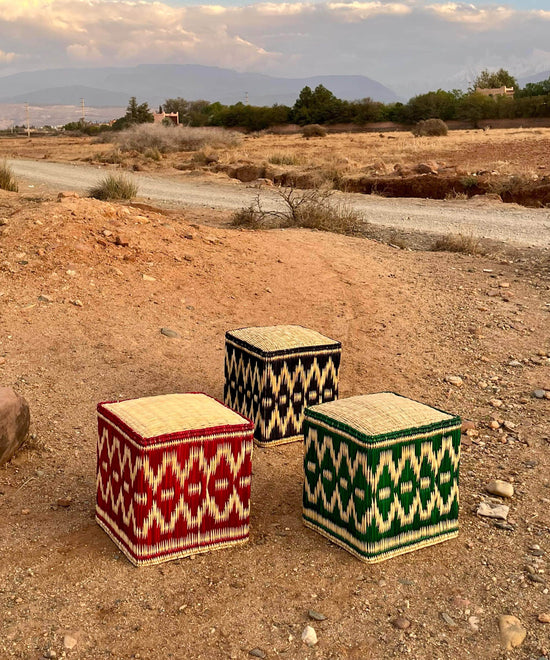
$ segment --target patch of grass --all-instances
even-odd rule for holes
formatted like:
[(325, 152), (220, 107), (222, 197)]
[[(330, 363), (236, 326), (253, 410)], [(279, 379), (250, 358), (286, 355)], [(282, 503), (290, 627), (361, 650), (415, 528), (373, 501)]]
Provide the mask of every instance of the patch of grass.
[(18, 184), (13, 174), (12, 170), (9, 166), (6, 161), (0, 162), (0, 189), (12, 192), (19, 192)]
[(198, 127), (168, 126), (147, 123), (136, 125), (119, 133), (115, 139), (121, 151), (133, 151), (143, 154), (148, 150), (155, 149), (162, 154), (181, 151), (195, 151), (208, 146), (215, 148), (227, 148), (237, 146), (242, 140), (242, 136), (238, 133), (215, 127)]
[(476, 187), (478, 184), (478, 177), (474, 174), (469, 174), (460, 178), (460, 182), (468, 191), (468, 189)]
[(90, 189), (89, 196), (103, 201), (116, 200), (131, 200), (137, 195), (138, 189), (137, 184), (128, 177), (123, 175), (108, 175), (95, 186)]
[(162, 157), (162, 154), (159, 149), (155, 147), (150, 147), (152, 148), (147, 148), (144, 152), (144, 157), (150, 160), (159, 161), (161, 161)]
[(450, 234), (436, 239), (432, 246), (432, 251), (442, 251), (467, 254), (472, 255), (480, 254), (482, 252), (480, 239), (472, 234), (460, 234)]
[(339, 203), (333, 204), (330, 200), (333, 191), (320, 189), (315, 189), (304, 191), (297, 191), (294, 187), (278, 189), (279, 195), (283, 203), (283, 210), (265, 210), (259, 194), (251, 205), (234, 213), (232, 219), (233, 226), (254, 229), (280, 227), (301, 227), (351, 235), (359, 233), (364, 221), (362, 214), (346, 204)]
[(293, 154), (275, 153), (268, 157), (268, 162), (272, 164), (279, 165), (295, 166), (303, 164), (302, 159), (298, 156)]

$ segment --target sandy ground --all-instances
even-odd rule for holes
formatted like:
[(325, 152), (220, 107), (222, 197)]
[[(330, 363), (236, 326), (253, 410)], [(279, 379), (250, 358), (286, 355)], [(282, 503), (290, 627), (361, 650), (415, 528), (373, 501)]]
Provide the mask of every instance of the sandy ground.
[[(550, 390), (550, 266), (546, 252), (527, 249), (515, 256), (483, 257), (399, 250), (373, 241), (304, 230), (243, 231), (204, 226), (218, 211), (184, 209), (170, 213), (76, 198), (49, 199), (0, 192), (0, 384), (14, 387), (30, 401), (33, 436), (24, 450), (0, 471), (0, 658), (33, 659), (46, 657), (143, 659), (186, 658), (245, 658), (256, 647), (269, 658), (377, 659), (403, 657), (425, 660), (550, 658), (550, 627), (537, 619), (548, 611), (550, 400), (533, 398), (535, 388)], [(140, 569), (133, 568), (94, 521), (96, 420), (97, 401), (196, 390), (222, 397), (224, 331), (235, 327), (297, 322), (342, 341), (341, 397), (390, 389), (473, 420), (477, 429), (464, 436), (462, 449), (460, 534), (458, 539), (368, 567), (301, 524), (302, 448), (300, 443), (254, 452), (250, 543), (245, 546)], [(515, 486), (507, 529), (474, 514), (489, 479), (509, 480)], [(506, 653), (499, 640), (498, 616), (517, 615), (528, 634), (520, 649)], [(305, 625), (314, 625), (320, 642), (310, 649), (300, 639)], [(162, 326), (175, 330), (181, 338), (171, 339), (160, 334)], [(450, 374), (463, 378), (460, 388), (444, 381)], [(309, 619), (310, 608), (327, 616), (323, 622)], [(405, 630), (396, 626), (397, 616), (411, 622)], [(493, 419), (508, 426), (491, 429)]]

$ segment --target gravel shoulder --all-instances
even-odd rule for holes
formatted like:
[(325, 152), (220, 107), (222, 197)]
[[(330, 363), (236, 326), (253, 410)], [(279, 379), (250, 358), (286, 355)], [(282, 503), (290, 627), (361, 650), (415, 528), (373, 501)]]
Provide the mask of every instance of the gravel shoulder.
[[(533, 209), (476, 198), (468, 201), (443, 201), (416, 199), (392, 199), (352, 193), (337, 193), (335, 197), (363, 213), (367, 222), (400, 230), (427, 232), (437, 234), (461, 233), (497, 241), (503, 241), (515, 246), (545, 248), (550, 245), (550, 209)], [(133, 172), (130, 176), (138, 183), (140, 200), (170, 208), (182, 208), (197, 207), (214, 209), (234, 210), (250, 204), (259, 192), (266, 209), (275, 208), (281, 203), (276, 191), (268, 187), (249, 186), (216, 178), (215, 180), (195, 177), (184, 180)], [(22, 183), (22, 191), (44, 192), (48, 191), (71, 190), (84, 194), (110, 170), (79, 164), (54, 163), (12, 158), (8, 163)]]

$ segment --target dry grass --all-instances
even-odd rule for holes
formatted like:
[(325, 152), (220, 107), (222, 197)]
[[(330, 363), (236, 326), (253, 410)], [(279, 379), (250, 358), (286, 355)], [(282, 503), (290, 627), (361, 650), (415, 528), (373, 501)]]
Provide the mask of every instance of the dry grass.
[(432, 251), (442, 251), (467, 254), (472, 255), (481, 254), (482, 252), (480, 239), (472, 234), (466, 234), (461, 233), (457, 234), (450, 234), (439, 238), (435, 240), (432, 246)]
[(343, 203), (331, 203), (332, 191), (325, 189), (313, 189), (305, 191), (299, 191), (294, 188), (282, 188), (277, 191), (283, 203), (283, 210), (265, 210), (260, 194), (252, 204), (234, 213), (232, 219), (233, 226), (251, 229), (282, 227), (300, 227), (343, 234), (353, 235), (359, 233), (365, 221), (361, 213)]
[(108, 175), (89, 191), (89, 196), (103, 201), (116, 200), (131, 200), (137, 195), (138, 187), (131, 179), (126, 176), (120, 175)]
[(231, 148), (239, 145), (242, 139), (240, 134), (220, 128), (198, 128), (178, 126), (167, 126), (156, 124), (140, 124), (121, 132), (116, 138), (116, 142), (121, 151), (133, 151), (144, 154), (152, 150), (156, 150), (160, 153), (195, 151), (208, 146), (215, 148)]
[(2, 162), (0, 162), (0, 189), (12, 192), (18, 192), (18, 184), (13, 174), (13, 172), (5, 160)]

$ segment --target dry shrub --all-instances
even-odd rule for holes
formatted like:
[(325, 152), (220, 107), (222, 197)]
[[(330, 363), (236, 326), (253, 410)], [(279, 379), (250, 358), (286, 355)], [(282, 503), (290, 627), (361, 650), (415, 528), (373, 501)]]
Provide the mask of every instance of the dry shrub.
[(89, 196), (103, 201), (116, 200), (131, 200), (137, 195), (138, 187), (131, 179), (123, 175), (108, 175), (95, 186), (90, 189)]
[(238, 133), (215, 127), (197, 127), (167, 126), (147, 123), (133, 126), (119, 133), (116, 141), (122, 151), (135, 151), (143, 154), (148, 150), (156, 149), (162, 154), (170, 152), (187, 151), (195, 151), (208, 146), (215, 148), (230, 147), (238, 146), (243, 138)]
[(12, 192), (18, 192), (18, 183), (14, 177), (13, 172), (5, 160), (0, 163), (0, 189)]
[(306, 138), (317, 137), (324, 137), (328, 134), (325, 128), (318, 124), (311, 124), (303, 127), (302, 130), (302, 136)]
[(481, 243), (480, 239), (472, 234), (450, 234), (436, 239), (432, 246), (432, 251), (442, 251), (475, 255), (481, 253)]
[(282, 188), (277, 191), (283, 203), (283, 210), (266, 210), (263, 205), (259, 193), (251, 205), (234, 213), (232, 219), (232, 225), (252, 229), (282, 227), (301, 227), (344, 234), (358, 234), (364, 222), (362, 214), (349, 206), (342, 203), (332, 204), (330, 200), (333, 191), (317, 189), (298, 192), (294, 187)]
[(412, 132), (415, 137), (432, 136), (446, 136), (448, 133), (448, 128), (445, 122), (438, 118), (430, 118), (432, 119), (422, 120), (417, 123), (415, 127), (413, 127)]

